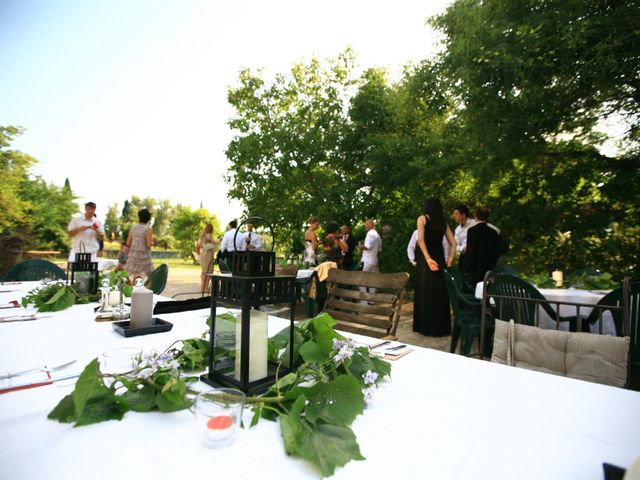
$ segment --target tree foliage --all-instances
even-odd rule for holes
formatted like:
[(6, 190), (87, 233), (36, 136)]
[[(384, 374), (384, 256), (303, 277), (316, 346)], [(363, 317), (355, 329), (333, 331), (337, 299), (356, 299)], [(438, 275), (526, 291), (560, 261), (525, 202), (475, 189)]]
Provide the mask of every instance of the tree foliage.
[(25, 247), (35, 249), (52, 249), (67, 250), (69, 241), (66, 227), (71, 217), (78, 209), (67, 181), (62, 187), (46, 182), (42, 177), (32, 177), (31, 168), (38, 160), (24, 153), (9, 148), (12, 140), (23, 132), (19, 127), (0, 127), (0, 209), (3, 213), (0, 217), (0, 234), (20, 237), (25, 241)]
[(192, 257), (192, 252), (195, 251), (195, 245), (202, 231), (207, 223), (211, 223), (214, 228), (214, 238), (219, 236), (223, 233), (220, 227), (219, 221), (216, 215), (203, 208), (193, 210), (189, 207), (177, 205), (176, 210), (176, 214), (171, 223), (171, 230), (172, 234), (176, 240), (177, 246), (183, 258), (187, 259)]
[[(245, 70), (228, 97), (236, 112), (229, 125), (237, 132), (229, 147), (231, 196), (243, 200), (248, 211), (273, 220), (286, 241), (299, 235), (307, 216), (315, 213), (324, 221), (335, 220), (348, 222), (373, 216), (386, 225), (382, 255), (383, 271), (409, 269), (404, 252), (425, 198), (439, 196), (449, 213), (457, 203), (467, 203), (472, 209), (485, 203), (493, 207), (493, 220), (512, 244), (511, 253), (505, 260), (528, 272), (544, 271), (556, 265), (567, 270), (589, 267), (615, 272), (618, 278), (637, 269), (636, 253), (640, 248), (640, 189), (628, 188), (640, 180), (637, 138), (640, 59), (639, 20), (633, 2), (559, 1), (458, 0), (444, 13), (431, 21), (445, 35), (443, 54), (406, 68), (400, 82), (389, 82), (383, 69), (369, 69), (357, 78), (351, 50), (323, 64), (315, 59), (271, 80)], [(597, 149), (606, 136), (598, 131), (598, 121), (617, 115), (630, 126), (619, 154), (609, 157)]]

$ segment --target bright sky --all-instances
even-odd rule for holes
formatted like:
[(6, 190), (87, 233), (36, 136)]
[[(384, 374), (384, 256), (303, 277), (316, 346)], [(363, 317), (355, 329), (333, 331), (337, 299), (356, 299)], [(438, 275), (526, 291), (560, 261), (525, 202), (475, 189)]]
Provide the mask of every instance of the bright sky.
[(450, 0), (327, 0), (315, 3), (298, 0), (0, 0), (0, 124), (26, 127), (26, 131), (12, 146), (40, 160), (33, 172), (60, 186), (67, 176), (81, 203), (91, 200), (98, 204), (98, 215), (103, 218), (110, 203), (120, 204), (132, 195), (163, 198), (196, 208), (201, 204), (218, 215), (223, 224), (242, 212), (241, 204), (226, 199), (227, 188), (222, 178), (228, 167), (224, 152), (233, 135), (226, 123), (233, 113), (226, 100), (227, 86), (234, 85), (241, 67), (263, 68), (266, 76), (288, 71), (293, 63), (309, 60), (312, 56), (333, 57), (350, 45), (356, 51), (361, 69), (379, 65), (397, 73), (404, 64), (430, 56), (437, 48), (437, 35), (424, 23), (428, 17), (443, 10)]

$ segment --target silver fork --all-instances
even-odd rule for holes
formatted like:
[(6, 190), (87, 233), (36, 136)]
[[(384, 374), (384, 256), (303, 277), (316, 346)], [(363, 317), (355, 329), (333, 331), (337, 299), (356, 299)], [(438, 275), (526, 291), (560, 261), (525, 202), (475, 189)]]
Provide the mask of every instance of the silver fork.
[(6, 374), (0, 376), (0, 380), (2, 380), (19, 376), (29, 373), (39, 371), (47, 373), (58, 371), (63, 369), (77, 362), (77, 360), (73, 360), (68, 362), (51, 368), (47, 368), (39, 367), (17, 372), (10, 372)]

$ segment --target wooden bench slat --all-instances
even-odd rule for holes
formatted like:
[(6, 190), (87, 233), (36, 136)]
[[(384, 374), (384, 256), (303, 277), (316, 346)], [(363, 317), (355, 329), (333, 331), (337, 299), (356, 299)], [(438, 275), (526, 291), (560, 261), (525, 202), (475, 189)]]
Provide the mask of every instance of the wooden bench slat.
[(331, 297), (327, 302), (327, 308), (336, 309), (349, 312), (355, 312), (362, 313), (366, 315), (377, 315), (385, 317), (391, 320), (394, 313), (394, 306), (389, 304), (383, 305), (376, 305), (362, 304), (358, 302), (352, 302), (339, 300), (333, 297)]
[(351, 290), (340, 288), (337, 286), (332, 289), (332, 293), (334, 296), (359, 300), (371, 301), (392, 304), (399, 298), (396, 295), (392, 294), (376, 292), (373, 293), (369, 292), (362, 292), (358, 290)]
[(390, 328), (392, 322), (388, 319), (373, 317), (372, 316), (358, 315), (351, 314), (343, 311), (327, 308), (323, 310), (336, 320), (340, 320), (351, 323), (365, 325), (386, 330)]
[(362, 327), (346, 324), (345, 324), (339, 322), (333, 327), (337, 330), (371, 337), (378, 338), (383, 338), (389, 336), (385, 331), (373, 330)]

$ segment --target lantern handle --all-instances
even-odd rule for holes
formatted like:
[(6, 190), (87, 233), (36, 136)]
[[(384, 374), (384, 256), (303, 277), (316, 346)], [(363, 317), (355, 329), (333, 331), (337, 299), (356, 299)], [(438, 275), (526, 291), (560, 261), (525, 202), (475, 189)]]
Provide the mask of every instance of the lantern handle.
[(252, 216), (245, 219), (241, 223), (236, 229), (234, 236), (233, 243), (234, 251), (237, 252), (236, 241), (239, 229), (244, 225), (248, 223), (253, 223), (254, 220), (258, 220), (266, 224), (269, 228), (271, 234), (272, 240), (271, 251), (274, 251), (275, 242), (275, 238), (272, 226), (267, 220), (261, 217), (256, 216)]
[(86, 247), (83, 241), (81, 240), (80, 239), (79, 244), (78, 253), (86, 253)]

